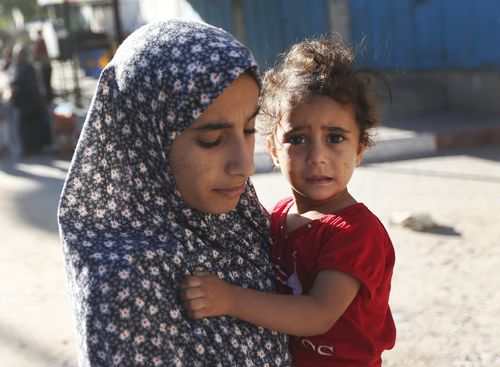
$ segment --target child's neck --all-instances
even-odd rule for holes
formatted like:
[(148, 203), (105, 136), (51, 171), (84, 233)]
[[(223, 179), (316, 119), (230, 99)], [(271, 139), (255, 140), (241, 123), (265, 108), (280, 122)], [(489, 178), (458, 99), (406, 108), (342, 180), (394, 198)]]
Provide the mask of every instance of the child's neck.
[(346, 207), (353, 205), (358, 202), (350, 195), (347, 189), (346, 189), (341, 192), (324, 200), (318, 201), (312, 200), (295, 192), (293, 193), (294, 205), (290, 208), (290, 212), (306, 217), (311, 216), (320, 216), (333, 213)]
[(294, 192), (294, 203), (288, 212), (287, 219), (287, 228), (289, 232), (301, 227), (309, 222), (320, 218), (328, 214), (332, 214), (340, 210), (357, 203), (357, 201), (351, 196), (347, 190), (345, 190), (340, 194), (320, 202), (309, 200)]

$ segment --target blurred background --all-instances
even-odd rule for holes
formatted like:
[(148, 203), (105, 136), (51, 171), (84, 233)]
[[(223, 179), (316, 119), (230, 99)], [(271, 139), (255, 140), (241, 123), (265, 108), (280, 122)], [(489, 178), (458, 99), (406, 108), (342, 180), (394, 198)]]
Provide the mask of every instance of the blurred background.
[[(399, 332), (396, 348), (384, 354), (384, 366), (454, 366), (459, 367), (500, 366), (500, 292), (495, 291), (500, 277), (500, 225), (500, 180), (500, 0), (2, 0), (0, 7), (0, 223), (0, 367), (76, 367), (74, 333), (68, 305), (56, 219), (57, 203), (76, 142), (100, 73), (124, 38), (145, 23), (179, 17), (203, 21), (228, 30), (252, 50), (262, 70), (274, 65), (278, 56), (297, 41), (335, 32), (355, 48), (357, 66), (376, 70), (390, 81), (392, 98), (381, 88), (384, 107), (383, 126), (375, 131), (376, 146), (368, 151), (366, 160), (353, 177), (351, 191), (380, 217), (393, 237), (397, 258), (391, 302)], [(46, 113), (41, 118), (40, 139), (35, 151), (25, 151), (11, 103), (12, 51), (17, 44), (26, 47), (28, 62), (33, 66)], [(255, 156), (258, 171), (253, 180), (263, 204), (268, 208), (288, 193), (281, 175), (275, 172), (258, 138)]]
[(202, 20), (221, 27), (233, 34), (252, 49), (262, 70), (273, 65), (278, 54), (283, 52), (292, 44), (305, 38), (335, 32), (357, 48), (357, 60), (360, 65), (384, 71), (391, 79), (395, 97), (391, 110), (392, 115), (405, 115), (457, 107), (498, 113), (500, 108), (495, 92), (499, 87), (498, 68), (500, 64), (500, 2), (495, 0), (296, 0), (39, 0), (3, 0), (0, 6), (1, 46), (35, 40), (37, 30), (42, 29), (50, 58), (56, 63), (71, 63), (78, 71), (83, 70), (85, 76), (97, 77), (123, 39), (142, 24), (157, 20), (180, 17)]

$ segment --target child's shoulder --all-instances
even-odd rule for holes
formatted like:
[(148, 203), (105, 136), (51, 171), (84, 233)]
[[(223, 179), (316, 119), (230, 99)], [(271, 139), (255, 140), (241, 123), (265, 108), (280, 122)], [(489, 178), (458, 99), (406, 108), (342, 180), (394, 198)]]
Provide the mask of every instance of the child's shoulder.
[(392, 257), (394, 251), (391, 239), (385, 227), (378, 217), (367, 207), (361, 203), (357, 203), (329, 215), (320, 221), (326, 226), (323, 239), (326, 243), (330, 243), (335, 249), (348, 244), (351, 254), (357, 243), (360, 251), (364, 253), (368, 251), (385, 253)]
[(372, 230), (381, 230), (385, 232), (385, 227), (377, 216), (363, 203), (356, 203), (333, 213), (326, 215), (322, 221), (325, 224), (337, 228), (353, 229), (354, 230), (363, 229), (364, 232)]
[(293, 201), (293, 199), (292, 197), (289, 197), (279, 200), (271, 210), (270, 213), (272, 216), (279, 215), (285, 210), (286, 210)]

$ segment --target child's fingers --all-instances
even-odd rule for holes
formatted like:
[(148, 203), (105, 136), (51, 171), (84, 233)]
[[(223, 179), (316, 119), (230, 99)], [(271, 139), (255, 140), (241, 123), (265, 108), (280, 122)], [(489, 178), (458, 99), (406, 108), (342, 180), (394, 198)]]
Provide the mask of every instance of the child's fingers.
[(182, 282), (181, 286), (182, 290), (183, 288), (196, 287), (200, 286), (202, 283), (203, 277), (209, 276), (213, 276), (213, 274), (206, 272), (196, 271), (194, 274), (188, 277)]
[(203, 290), (201, 288), (197, 287), (193, 288), (189, 287), (181, 290), (181, 300), (183, 301), (187, 301), (199, 298), (203, 298), (205, 294)]
[(194, 312), (199, 311), (203, 309), (205, 305), (204, 304), (204, 300), (201, 298), (195, 298), (197, 299), (192, 299), (184, 301), (183, 303), (186, 310), (190, 312)]
[(207, 276), (212, 276), (213, 274), (208, 272), (200, 271), (197, 270), (193, 275), (194, 276), (198, 276), (202, 277)]
[(189, 318), (196, 320), (202, 319), (204, 317), (203, 314), (203, 310), (199, 310), (197, 311), (188, 311), (187, 314)]
[(192, 288), (198, 287), (201, 285), (201, 281), (199, 278), (199, 277), (193, 275), (188, 277), (183, 281), (181, 285), (181, 289)]

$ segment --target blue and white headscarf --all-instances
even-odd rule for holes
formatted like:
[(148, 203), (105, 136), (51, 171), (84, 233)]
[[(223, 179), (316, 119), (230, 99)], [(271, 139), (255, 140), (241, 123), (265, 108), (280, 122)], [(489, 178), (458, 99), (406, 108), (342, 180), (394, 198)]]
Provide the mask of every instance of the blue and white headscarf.
[(290, 364), (285, 336), (229, 317), (211, 318), (195, 321), (187, 318), (180, 301), (180, 283), (196, 270), (210, 271), (230, 283), (269, 292), (274, 292), (272, 269), (269, 258), (268, 218), (249, 182), (235, 210), (223, 215), (204, 214), (188, 206), (182, 199), (176, 187), (167, 159), (174, 138), (184, 130), (239, 76), (247, 70), (255, 70), (255, 63), (249, 50), (223, 30), (204, 24), (178, 20), (145, 25), (127, 38), (101, 76), (81, 134), (61, 198), (58, 215), (71, 299), (76, 317), (80, 366), (281, 366)]

